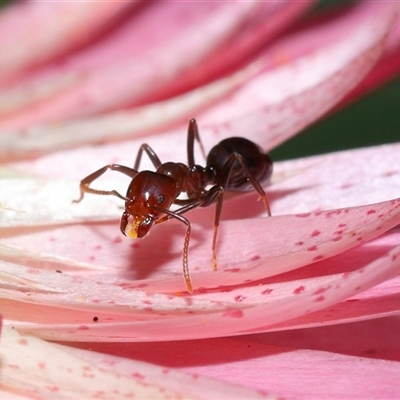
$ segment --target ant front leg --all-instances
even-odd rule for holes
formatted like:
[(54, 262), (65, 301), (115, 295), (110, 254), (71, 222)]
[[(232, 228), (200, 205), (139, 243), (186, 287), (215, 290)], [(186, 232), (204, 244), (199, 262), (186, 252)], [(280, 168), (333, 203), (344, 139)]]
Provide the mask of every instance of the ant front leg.
[(121, 195), (117, 191), (113, 190), (109, 191), (94, 189), (90, 187), (91, 183), (105, 173), (108, 169), (115, 171), (120, 172), (130, 177), (130, 178), (134, 178), (137, 174), (137, 170), (122, 165), (116, 164), (110, 164), (103, 167), (89, 175), (80, 182), (80, 195), (79, 199), (72, 201), (75, 203), (79, 203), (83, 198), (85, 193), (90, 193), (100, 195), (113, 195), (122, 199), (126, 201), (126, 197)]
[(180, 221), (186, 225), (186, 231), (184, 241), (182, 260), (184, 281), (188, 292), (191, 293), (193, 292), (193, 288), (191, 279), (190, 275), (188, 257), (190, 239), (191, 231), (191, 224), (189, 220), (181, 214), (190, 210), (197, 206), (193, 204), (189, 203), (186, 206), (174, 211), (167, 209), (157, 209), (165, 214), (165, 215), (156, 221), (156, 224), (161, 223), (174, 218)]

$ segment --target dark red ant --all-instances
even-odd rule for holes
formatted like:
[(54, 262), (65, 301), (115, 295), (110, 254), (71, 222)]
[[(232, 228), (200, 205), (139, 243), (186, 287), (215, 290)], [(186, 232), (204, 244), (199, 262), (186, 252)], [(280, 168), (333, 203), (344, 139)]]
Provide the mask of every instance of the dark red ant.
[[(268, 199), (259, 182), (266, 183), (272, 175), (272, 162), (269, 156), (256, 144), (244, 138), (236, 137), (225, 139), (211, 149), (206, 159), (206, 167), (195, 164), (194, 155), (194, 140), (200, 144), (204, 157), (205, 153), (200, 139), (195, 119), (190, 119), (188, 128), (187, 147), (188, 165), (181, 163), (171, 162), (161, 163), (160, 159), (148, 144), (142, 144), (138, 152), (133, 169), (129, 167), (117, 164), (109, 164), (86, 177), (80, 183), (80, 198), (73, 202), (80, 202), (86, 193), (117, 196), (125, 201), (125, 210), (122, 215), (120, 226), (122, 233), (132, 238), (141, 238), (146, 236), (152, 226), (174, 218), (185, 224), (187, 228), (184, 240), (183, 253), (183, 275), (188, 292), (192, 293), (192, 286), (188, 264), (188, 251), (191, 229), (190, 221), (183, 214), (197, 207), (206, 207), (216, 202), (216, 209), (214, 221), (214, 231), (212, 245), (212, 262), (213, 270), (217, 270), (216, 251), (216, 241), (225, 191), (248, 191), (254, 188), (263, 200), (267, 213), (271, 215)], [(92, 189), (89, 185), (109, 169), (120, 172), (132, 178), (125, 197), (114, 190), (109, 191)], [(157, 171), (138, 171), (143, 152), (147, 154)], [(174, 205), (179, 207), (173, 211), (169, 208)], [(183, 193), (187, 198), (178, 198)]]

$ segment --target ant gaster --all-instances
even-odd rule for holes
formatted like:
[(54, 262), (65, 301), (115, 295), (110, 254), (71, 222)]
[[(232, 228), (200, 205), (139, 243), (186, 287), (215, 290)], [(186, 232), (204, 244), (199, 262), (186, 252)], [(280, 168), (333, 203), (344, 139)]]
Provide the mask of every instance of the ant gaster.
[[(212, 268), (217, 271), (216, 242), (225, 191), (247, 191), (255, 189), (263, 200), (267, 213), (271, 215), (268, 199), (260, 183), (265, 183), (270, 179), (272, 172), (272, 162), (269, 156), (256, 144), (244, 138), (234, 137), (223, 140), (211, 149), (206, 159), (206, 167), (195, 164), (194, 153), (194, 140), (200, 144), (204, 157), (205, 153), (200, 139), (195, 119), (190, 119), (189, 123), (187, 141), (187, 150), (188, 164), (172, 162), (162, 163), (151, 147), (147, 144), (142, 144), (138, 152), (135, 163), (133, 168), (117, 164), (109, 164), (89, 175), (80, 182), (80, 198), (73, 202), (80, 202), (86, 193), (101, 195), (114, 195), (125, 201), (125, 209), (121, 217), (120, 228), (123, 234), (132, 238), (141, 238), (147, 235), (152, 226), (174, 218), (180, 221), (186, 225), (186, 230), (183, 248), (183, 275), (187, 290), (191, 293), (193, 289), (188, 267), (188, 252), (191, 229), (191, 223), (183, 214), (197, 207), (206, 207), (216, 202), (212, 248)], [(89, 185), (108, 170), (113, 170), (124, 174), (132, 178), (125, 197), (114, 190), (109, 191), (93, 189)], [(147, 154), (157, 171), (138, 171), (143, 152)], [(171, 206), (177, 206), (176, 210), (170, 210)], [(187, 198), (177, 198), (182, 194)]]

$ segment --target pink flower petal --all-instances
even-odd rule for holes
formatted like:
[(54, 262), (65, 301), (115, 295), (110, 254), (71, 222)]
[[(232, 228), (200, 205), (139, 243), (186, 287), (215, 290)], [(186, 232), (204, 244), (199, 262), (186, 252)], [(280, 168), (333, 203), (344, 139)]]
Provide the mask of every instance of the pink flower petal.
[[(234, 338), (221, 338), (186, 341), (141, 343), (91, 343), (92, 354), (96, 351), (153, 363), (171, 368), (178, 368), (182, 370), (261, 390), (272, 389), (285, 398), (307, 399), (314, 398), (366, 398), (371, 399), (394, 398), (399, 397), (398, 376), (398, 362), (400, 355), (398, 333), (400, 321), (398, 317), (319, 328), (241, 336)], [(83, 343), (78, 347), (87, 348), (87, 344)]]
[[(178, 358), (184, 371), (200, 374), (225, 381), (260, 389), (265, 387), (283, 397), (304, 400), (325, 398), (332, 399), (397, 399), (400, 394), (398, 379), (399, 362), (369, 358), (369, 354), (352, 356), (327, 348), (329, 352), (312, 350), (307, 347), (297, 348), (296, 340), (291, 341), (290, 337), (276, 345), (266, 335), (259, 339), (246, 337), (247, 340), (228, 338), (206, 342), (202, 341), (189, 343), (193, 347), (198, 344), (197, 351), (207, 361), (202, 365), (182, 357)], [(159, 362), (163, 365), (172, 365), (163, 355), (171, 354), (184, 354), (188, 342), (176, 343), (171, 346), (160, 350)], [(150, 348), (138, 349), (134, 348), (131, 352), (141, 359), (149, 358), (142, 353)], [(322, 341), (325, 335), (335, 335), (335, 331), (321, 331), (316, 340)], [(370, 326), (366, 326), (365, 332), (358, 332), (357, 339), (365, 335)], [(303, 331), (293, 331), (294, 337), (307, 334)], [(346, 333), (336, 338), (343, 342), (347, 341)], [(158, 352), (158, 348), (151, 348), (151, 352)], [(373, 351), (374, 345), (365, 350)], [(380, 321), (374, 321), (375, 325), (379, 326)]]
[[(10, 300), (2, 301), (2, 307), (5, 311), (6, 323), (11, 323), (19, 329), (51, 340), (96, 341), (120, 341), (177, 340), (231, 335), (248, 332), (274, 330), (275, 325), (301, 315), (322, 309), (399, 274), (400, 270), (400, 247), (398, 246), (391, 251), (351, 272), (337, 273), (310, 278), (277, 282), (267, 282), (254, 286), (237, 287), (226, 292), (218, 292), (218, 298), (214, 300), (215, 292), (205, 292), (191, 298), (147, 293), (133, 290), (120, 291), (116, 288), (101, 282), (95, 283), (83, 278), (73, 280), (63, 274), (57, 274), (31, 269), (6, 264), (2, 264), (2, 285)], [(52, 308), (53, 299), (62, 306), (57, 313)], [(34, 282), (40, 276), (40, 286)], [(30, 303), (29, 307), (23, 305), (26, 300)], [(17, 284), (22, 293), (15, 291)], [(286, 329), (290, 328), (290, 324), (286, 324)]]
[(74, 349), (70, 349), (64, 346), (49, 343), (39, 339), (20, 334), (7, 326), (2, 333), (2, 346), (1, 350), (2, 364), (0, 379), (0, 393), (4, 399), (17, 394), (19, 398), (29, 398), (52, 399), (60, 395), (65, 398), (105, 399), (112, 398), (204, 399), (208, 399), (212, 396), (228, 396), (233, 399), (278, 399), (274, 396), (268, 395), (263, 391), (254, 391), (236, 386), (200, 377), (196, 374), (184, 374), (173, 370), (123, 358), (97, 354)]
[[(141, 134), (147, 130), (155, 131), (159, 115), (164, 115), (158, 122), (160, 126), (193, 113), (195, 109), (204, 108), (207, 102), (226, 96), (209, 110), (197, 115), (205, 144), (209, 146), (226, 136), (245, 135), (267, 148), (271, 148), (290, 137), (315, 120), (332, 107), (371, 69), (381, 53), (385, 39), (396, 18), (394, 3), (376, 3), (372, 2), (360, 6), (348, 15), (318, 30), (318, 37), (322, 38), (316, 43), (310, 32), (304, 33), (303, 41), (311, 43), (304, 49), (298, 50), (298, 35), (283, 41), (267, 51), (263, 57), (239, 74), (225, 80), (177, 98), (137, 110), (54, 126), (45, 125), (22, 131), (11, 130), (4, 132), (2, 146), (3, 152), (26, 152), (39, 151), (96, 140), (114, 140), (119, 134), (122, 138), (128, 134)], [(288, 54), (289, 63), (276, 65), (275, 59), (280, 53)], [(154, 136), (154, 140), (179, 140), (165, 134)], [(236, 89), (229, 98), (225, 94)], [(179, 132), (184, 132), (187, 127), (182, 127)]]
[(52, 59), (91, 40), (113, 20), (129, 9), (131, 5), (125, 2), (104, 2), (97, 4), (93, 2), (72, 2), (64, 3), (52, 2), (48, 4), (34, 1), (17, 2), (1, 10), (0, 17), (0, 34), (2, 38), (0, 45), (0, 80), (3, 82), (29, 69)]
[[(237, 219), (262, 215), (263, 207), (249, 209), (249, 204), (256, 205), (256, 196), (252, 194), (241, 196), (225, 202), (223, 215), (232, 221), (222, 223), (218, 251), (220, 270), (243, 263), (255, 266), (253, 279), (266, 276), (257, 263), (273, 262), (280, 273), (281, 264), (288, 268), (301, 266), (286, 261), (276, 264), (274, 247), (283, 254), (301, 251), (305, 258), (299, 257), (298, 262), (305, 263), (323, 257), (328, 257), (368, 238), (365, 233), (361, 237), (355, 236), (357, 226), (362, 229), (365, 215), (373, 224), (368, 226), (372, 233), (377, 226), (376, 234), (382, 233), (396, 222), (395, 214), (384, 216), (383, 211), (375, 212), (368, 206), (350, 212), (345, 208), (374, 201), (378, 202), (395, 197), (400, 190), (397, 171), (393, 168), (398, 146), (393, 145), (308, 158), (301, 161), (280, 163), (276, 165), (277, 175), (290, 175), (270, 189), (274, 217), (270, 219)], [(80, 225), (54, 228), (51, 233), (44, 231), (27, 231), (19, 227), (18, 236), (5, 241), (19, 248), (24, 243), (23, 251), (49, 260), (53, 256), (83, 266), (104, 272), (104, 266), (117, 268), (120, 279), (142, 279), (151, 277), (152, 285), (162, 285), (163, 290), (181, 290), (181, 258), (183, 229), (172, 223), (154, 229), (150, 238), (133, 242), (120, 237), (117, 222), (94, 227)], [(8, 180), (2, 182), (2, 203), (10, 208), (3, 210), (2, 227), (16, 227), (54, 224), (119, 218), (121, 202), (117, 198), (89, 196), (79, 205), (70, 204), (78, 195), (78, 183), (57, 181)], [(208, 285), (217, 285), (224, 275), (213, 274), (206, 268), (210, 263), (210, 241), (214, 208), (192, 211), (190, 218), (193, 224), (193, 237), (190, 249), (190, 262), (193, 271), (199, 278), (203, 273)], [(250, 279), (252, 274), (247, 269), (230, 275), (230, 279)], [(122, 179), (118, 184), (106, 180), (104, 188), (115, 188), (123, 192), (126, 184)], [(66, 159), (59, 158), (54, 165), (64, 165), (69, 156), (68, 152), (62, 154)], [(278, 214), (309, 213), (303, 219), (292, 215), (278, 217)], [(160, 247), (159, 256), (155, 256), (151, 250), (156, 242)], [(356, 215), (361, 215), (360, 219), (338, 228), (336, 224), (347, 224)], [(246, 251), (238, 255), (235, 246), (242, 247), (245, 242)], [(63, 238), (68, 235), (77, 239), (69, 245)], [(35, 193), (29, 202), (24, 193)], [(264, 232), (254, 240), (253, 231)], [(334, 211), (335, 205), (344, 207), (344, 211)], [(320, 220), (327, 224), (328, 230), (324, 232)], [(166, 237), (182, 238), (171, 243)], [(328, 252), (324, 253), (320, 246), (328, 246)], [(319, 249), (313, 252), (306, 250), (315, 246)], [(299, 227), (288, 232), (287, 226)], [(241, 216), (238, 210), (249, 210)], [(389, 224), (386, 228), (383, 222), (386, 217)], [(310, 220), (310, 226), (303, 225), (306, 220)], [(393, 206), (388, 201), (387, 212)], [(353, 231), (355, 242), (348, 233)], [(49, 256), (47, 248), (54, 252)], [(333, 211), (322, 212), (324, 208)], [(360, 187), (359, 181), (366, 182)], [(275, 273), (273, 267), (269, 273)]]
[(390, 80), (398, 76), (400, 69), (400, 16), (398, 13), (396, 22), (394, 26), (391, 30), (385, 44), (385, 50), (379, 61), (356, 88), (346, 95), (332, 112), (337, 111), (337, 109), (341, 108), (365, 94), (380, 87)]
[[(312, 32), (328, 43), (319, 42), (320, 46), (280, 68), (264, 70), (228, 97), (197, 118), (204, 123), (204, 130), (211, 129), (211, 136), (214, 141), (230, 136), (245, 136), (269, 149), (275, 147), (320, 117), (335, 104), (366, 75), (378, 59), (383, 49), (386, 36), (396, 20), (397, 5), (390, 7), (382, 7), (383, 3), (368, 2), (360, 5), (347, 15), (325, 28), (326, 32)], [(277, 46), (280, 52), (290, 52), (294, 46), (289, 40), (287, 51), (284, 43)], [(296, 40), (307, 43), (307, 34), (304, 39), (295, 35)], [(376, 29), (373, 34), (366, 28), (372, 24)], [(315, 45), (315, 37), (308, 40)]]
[[(304, 5), (293, 7), (286, 1), (284, 5), (267, 2), (213, 2), (188, 4), (184, 2), (158, 2), (146, 4), (135, 14), (114, 34), (76, 56), (66, 60), (63, 66), (57, 64), (34, 79), (10, 91), (10, 98), (16, 98), (15, 115), (5, 116), (0, 125), (4, 128), (14, 127), (18, 128), (32, 124), (94, 114), (138, 102), (143, 96), (147, 97), (177, 79), (187, 70), (198, 66), (201, 61), (211, 56), (227, 43), (234, 41), (239, 32), (258, 17), (266, 18), (275, 14), (285, 14), (294, 8), (300, 12)], [(268, 30), (257, 36), (255, 41), (257, 46), (264, 38), (282, 27), (278, 23), (272, 31)], [(7, 96), (3, 95), (6, 108), (10, 102)], [(26, 96), (26, 92), (31, 93), (31, 104)], [(18, 110), (18, 104), (28, 108)], [(42, 86), (47, 87), (47, 91), (40, 90)]]

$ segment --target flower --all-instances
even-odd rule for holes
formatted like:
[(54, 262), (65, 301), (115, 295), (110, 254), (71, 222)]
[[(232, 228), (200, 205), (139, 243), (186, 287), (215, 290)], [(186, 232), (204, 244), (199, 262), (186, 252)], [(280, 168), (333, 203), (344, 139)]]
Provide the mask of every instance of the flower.
[[(180, 2), (124, 3), (19, 3), (6, 9), (0, 19), (0, 29), (12, 29), (14, 21), (25, 17), (26, 29), (8, 37), (2, 50), (1, 144), (5, 178), (1, 179), (0, 308), (3, 317), (1, 381), (4, 396), (35, 398), (73, 397), (104, 398), (141, 397), (247, 398), (306, 397), (397, 397), (398, 356), (386, 348), (399, 352), (390, 330), (398, 330), (400, 250), (398, 242), (400, 216), (398, 144), (355, 150), (276, 163), (272, 184), (268, 190), (273, 216), (268, 219), (253, 192), (225, 200), (218, 244), (218, 271), (211, 271), (212, 206), (188, 213), (192, 225), (189, 264), (195, 291), (186, 294), (182, 276), (183, 229), (178, 220), (152, 229), (150, 238), (132, 241), (121, 237), (117, 223), (121, 213), (121, 199), (87, 195), (80, 204), (71, 204), (79, 196), (79, 180), (107, 163), (132, 165), (136, 149), (146, 140), (162, 160), (186, 160), (185, 128), (187, 118), (195, 114), (206, 149), (228, 136), (247, 136), (268, 151), (297, 133), (345, 99), (368, 72), (373, 76), (394, 53), (399, 40), (397, 3), (364, 2), (322, 23), (317, 22), (283, 34), (284, 29), (303, 12), (310, 2), (277, 2), (185, 3)], [(124, 175), (111, 172), (95, 182), (99, 188), (124, 192), (128, 181)], [(149, 160), (143, 160), (143, 168), (151, 167)], [(199, 373), (225, 382), (199, 377)]]

